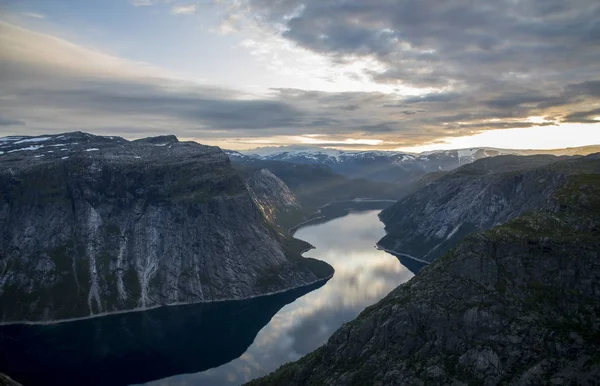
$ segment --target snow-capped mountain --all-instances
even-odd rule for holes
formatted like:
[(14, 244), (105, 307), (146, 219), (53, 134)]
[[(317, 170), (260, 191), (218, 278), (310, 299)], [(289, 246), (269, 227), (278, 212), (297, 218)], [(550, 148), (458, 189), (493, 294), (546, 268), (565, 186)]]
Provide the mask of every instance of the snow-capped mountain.
[(233, 160), (256, 159), (286, 162), (300, 164), (319, 164), (327, 166), (337, 173), (355, 178), (364, 178), (381, 181), (400, 182), (414, 179), (431, 172), (448, 171), (481, 158), (503, 154), (509, 154), (490, 149), (475, 149), (434, 152), (419, 154), (389, 151), (347, 151), (327, 149), (313, 148), (309, 149), (286, 149), (285, 151), (271, 152), (264, 150), (258, 152), (254, 151), (236, 152), (230, 151), (226, 152)]
[(231, 159), (240, 161), (254, 159), (286, 162), (300, 164), (319, 164), (327, 166), (337, 173), (355, 178), (363, 178), (380, 181), (395, 182), (408, 182), (413, 181), (428, 173), (449, 171), (473, 162), (479, 159), (501, 155), (521, 155), (544, 154), (565, 155), (588, 154), (594, 151), (598, 151), (598, 147), (588, 147), (552, 150), (520, 150), (489, 148), (483, 147), (464, 149), (425, 152), (417, 154), (393, 151), (348, 151), (311, 147), (291, 146), (289, 147), (270, 147), (238, 152), (226, 151)]

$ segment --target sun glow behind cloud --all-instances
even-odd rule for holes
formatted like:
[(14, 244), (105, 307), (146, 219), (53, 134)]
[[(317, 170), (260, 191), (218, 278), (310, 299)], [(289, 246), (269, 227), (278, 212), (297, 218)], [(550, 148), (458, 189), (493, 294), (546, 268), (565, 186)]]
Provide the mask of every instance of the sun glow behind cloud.
[(600, 144), (600, 122), (596, 124), (586, 124), (566, 123), (555, 126), (497, 130), (488, 131), (470, 136), (451, 138), (444, 138), (437, 142), (420, 146), (398, 148), (399, 151), (418, 152), (437, 150), (479, 147), (491, 147), (511, 149), (553, 149)]

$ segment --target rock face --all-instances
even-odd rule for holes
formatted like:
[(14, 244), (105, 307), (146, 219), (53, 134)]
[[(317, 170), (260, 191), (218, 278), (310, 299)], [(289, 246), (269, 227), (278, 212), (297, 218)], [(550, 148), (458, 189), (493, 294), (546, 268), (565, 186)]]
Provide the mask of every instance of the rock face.
[(270, 222), (276, 224), (280, 225), (285, 229), (296, 224), (305, 219), (306, 215), (299, 204), (295, 195), (284, 182), (267, 169), (260, 169), (250, 174), (245, 180), (249, 191), (255, 203), (265, 215)]
[(180, 143), (173, 135), (130, 142), (118, 137), (98, 137), (83, 133), (72, 133), (58, 136), (0, 138), (0, 318), (1, 322), (22, 321), (49, 321), (172, 304), (245, 298), (304, 285), (330, 276), (333, 269), (324, 263), (300, 257), (291, 240), (277, 232), (255, 204), (243, 181), (231, 166), (227, 157), (220, 149), (193, 143)]
[(379, 216), (386, 226), (386, 235), (378, 244), (386, 249), (405, 254), (430, 262), (447, 252), (471, 232), (488, 229), (511, 220), (528, 211), (543, 207), (557, 187), (563, 183), (569, 172), (568, 168), (555, 168), (551, 165), (565, 159), (549, 155), (526, 156), (502, 156), (482, 159), (458, 169), (425, 186), (382, 212)]
[(600, 156), (568, 162), (562, 169), (571, 171), (553, 192), (544, 208), (487, 231), (474, 234), (375, 305), (367, 308), (357, 319), (341, 327), (325, 345), (296, 362), (285, 365), (269, 376), (253, 381), (250, 385), (415, 385), (436, 384), (455, 385), (480, 384), (485, 385), (596, 384), (600, 382), (600, 241)]

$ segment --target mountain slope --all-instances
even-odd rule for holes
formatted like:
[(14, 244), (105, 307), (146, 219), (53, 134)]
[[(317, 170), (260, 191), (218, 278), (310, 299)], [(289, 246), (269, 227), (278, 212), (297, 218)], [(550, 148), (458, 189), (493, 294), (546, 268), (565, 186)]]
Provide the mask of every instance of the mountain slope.
[(285, 365), (267, 377), (253, 381), (248, 385), (397, 385), (414, 384), (481, 385), (598, 384), (600, 378), (600, 284), (600, 156), (559, 166), (572, 171), (551, 195), (546, 208), (521, 217), (504, 225), (473, 235), (374, 306), (369, 307), (356, 319), (340, 328), (325, 345), (294, 363)]
[(358, 179), (352, 179), (332, 172), (329, 167), (322, 165), (315, 165), (299, 164), (277, 161), (267, 161), (250, 157), (234, 157), (228, 152), (233, 165), (246, 180), (256, 172), (265, 169), (284, 182), (296, 197), (298, 203), (305, 209), (310, 212), (324, 205), (334, 201), (347, 200), (358, 198), (385, 199), (394, 199), (405, 194), (405, 189), (399, 185), (381, 182), (369, 181)]
[(587, 146), (586, 147), (546, 150), (524, 150), (485, 148), (476, 148), (440, 151), (433, 151), (415, 154), (393, 151), (344, 151), (332, 149), (299, 147), (264, 148), (247, 151), (243, 153), (227, 151), (231, 158), (235, 160), (261, 159), (262, 160), (279, 161), (298, 164), (323, 165), (328, 167), (335, 172), (351, 178), (362, 178), (374, 181), (382, 181), (409, 185), (414, 183), (425, 174), (430, 173), (449, 171), (481, 159), (503, 155), (527, 155), (544, 154), (560, 156), (565, 155), (586, 155), (600, 151), (600, 146)]
[(451, 172), (417, 191), (381, 213), (380, 217), (386, 226), (386, 235), (378, 244), (386, 249), (428, 261), (432, 261), (446, 252), (473, 231), (487, 229), (515, 218), (525, 212), (538, 209), (545, 206), (558, 185), (562, 184), (569, 173), (568, 168), (561, 168), (552, 166), (561, 164), (568, 165), (570, 160), (549, 155), (525, 156), (504, 156), (482, 159)]
[(315, 260), (302, 258), (293, 240), (279, 233), (255, 204), (243, 181), (231, 166), (227, 157), (219, 148), (180, 142), (171, 136), (129, 142), (118, 137), (97, 137), (82, 132), (56, 136), (0, 139), (0, 267), (0, 321), (44, 321), (82, 317), (125, 310), (142, 309), (163, 305), (226, 299), (240, 299), (296, 287), (329, 277), (332, 273), (331, 267)]

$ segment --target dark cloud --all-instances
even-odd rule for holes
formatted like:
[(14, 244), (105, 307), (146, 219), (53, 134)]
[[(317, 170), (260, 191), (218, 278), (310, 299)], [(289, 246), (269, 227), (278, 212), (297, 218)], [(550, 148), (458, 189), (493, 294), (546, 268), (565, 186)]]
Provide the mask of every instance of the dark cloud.
[(567, 115), (564, 120), (565, 122), (584, 123), (600, 123), (600, 121), (594, 119), (597, 117), (600, 117), (600, 108), (598, 108), (593, 110), (585, 111), (578, 112)]
[(426, 94), (421, 96), (417, 96), (403, 99), (401, 103), (408, 104), (422, 103), (435, 102), (447, 102), (460, 97), (460, 93), (442, 93)]
[[(457, 0), (450, 1), (378, 0), (246, 0), (247, 7), (258, 15), (263, 25), (274, 25), (285, 32), (281, 35), (307, 49), (327, 55), (342, 63), (361, 57), (375, 58), (386, 67), (384, 71), (364, 70), (374, 81), (429, 89), (434, 88), (440, 91), (381, 104), (388, 108), (401, 108), (411, 104), (432, 105), (420, 114), (405, 109), (403, 115), (418, 115), (414, 122), (426, 131), (432, 125), (447, 120), (440, 118), (452, 110), (459, 116), (475, 115), (481, 120), (511, 118), (521, 120), (531, 114), (548, 116), (560, 119), (579, 105), (597, 103), (600, 96), (600, 14), (600, 3), (594, 0), (578, 0), (567, 2), (560, 0), (489, 0), (485, 1)], [(400, 121), (391, 125), (385, 120), (375, 125), (365, 125), (366, 129), (405, 127)], [(503, 123), (470, 122), (482, 128), (510, 127), (511, 121)]]
[(285, 29), (283, 36), (311, 50), (331, 55), (373, 55), (389, 66), (389, 70), (379, 76), (379, 80), (395, 81), (420, 86), (442, 85), (458, 82), (466, 84), (507, 73), (541, 75), (548, 71), (566, 71), (566, 76), (572, 76), (579, 67), (591, 68), (599, 57), (597, 36), (600, 5), (596, 0), (578, 0), (567, 2), (556, 0), (493, 0), (484, 1), (456, 0), (452, 1), (376, 0), (371, 1), (353, 0), (346, 1), (330, 0), (247, 0), (249, 6), (262, 17), (263, 22), (283, 25)]

